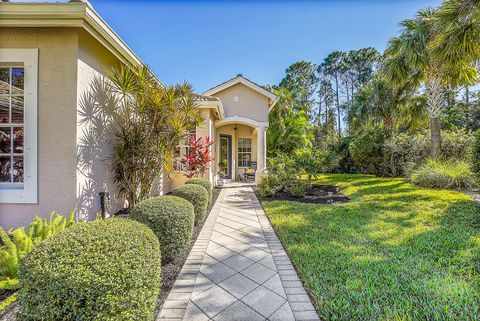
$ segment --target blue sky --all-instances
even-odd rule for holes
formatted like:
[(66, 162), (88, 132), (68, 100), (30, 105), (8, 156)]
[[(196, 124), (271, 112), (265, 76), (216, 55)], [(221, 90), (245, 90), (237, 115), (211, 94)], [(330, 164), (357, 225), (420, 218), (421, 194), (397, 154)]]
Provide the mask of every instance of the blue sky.
[(209, 1), (156, 1), (140, 0), (134, 1), (90, 0), (94, 7), (135, 52), (149, 65), (164, 83), (172, 84), (185, 80), (193, 84), (196, 91), (201, 92), (240, 73), (261, 84), (276, 84), (281, 80), (287, 67), (297, 61), (306, 59), (319, 64), (327, 54), (334, 50), (348, 50), (371, 46), (383, 51), (389, 38), (397, 34), (399, 30), (398, 23), (403, 19), (413, 16), (418, 9), (425, 6), (438, 6), (441, 0), (357, 0), (281, 1), (265, 0), (223, 1), (219, 0)]

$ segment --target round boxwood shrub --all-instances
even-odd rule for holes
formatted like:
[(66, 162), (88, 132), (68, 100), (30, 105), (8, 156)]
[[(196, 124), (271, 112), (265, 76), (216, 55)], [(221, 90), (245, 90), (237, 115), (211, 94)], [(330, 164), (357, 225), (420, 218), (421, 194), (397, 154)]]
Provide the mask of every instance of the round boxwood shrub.
[(161, 264), (160, 245), (157, 237), (146, 225), (132, 220), (115, 218), (90, 222), (78, 223), (71, 228), (45, 241), (37, 247), (25, 258), (19, 271), (19, 279), (22, 285), (18, 299), (22, 320), (111, 320), (119, 321), (136, 320), (140, 321), (152, 320), (161, 284)]
[(197, 224), (205, 219), (209, 196), (207, 190), (203, 187), (197, 184), (186, 184), (176, 188), (173, 192), (172, 195), (180, 197), (185, 199), (189, 201), (193, 205), (195, 214), (195, 224)]
[(213, 187), (209, 180), (201, 178), (192, 178), (188, 180), (187, 179), (186, 184), (195, 184), (203, 186), (207, 191), (209, 195), (209, 203), (210, 205), (213, 199)]
[(160, 242), (162, 254), (163, 263), (170, 262), (177, 256), (185, 251), (188, 247), (192, 238), (194, 223), (194, 207), (190, 202), (180, 197), (167, 195), (151, 198), (143, 201), (134, 207), (130, 213), (131, 218), (145, 224), (151, 228), (157, 236)]

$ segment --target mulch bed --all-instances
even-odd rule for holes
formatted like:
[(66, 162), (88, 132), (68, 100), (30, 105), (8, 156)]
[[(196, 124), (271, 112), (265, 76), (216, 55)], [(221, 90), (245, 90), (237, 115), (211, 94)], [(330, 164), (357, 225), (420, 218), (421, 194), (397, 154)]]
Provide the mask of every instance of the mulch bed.
[(16, 291), (12, 290), (9, 290), (1, 289), (0, 292), (0, 302), (2, 302), (8, 297)]
[[(162, 280), (161, 291), (157, 302), (157, 306), (154, 313), (155, 320), (161, 309), (183, 266), (204, 224), (200, 224), (194, 227), (192, 242), (188, 250), (184, 252), (181, 256), (177, 257), (174, 262), (166, 264), (162, 266)], [(210, 206), (207, 210), (207, 213), (210, 213), (211, 209), (215, 203), (216, 199), (217, 199), (221, 189), (217, 188), (214, 188), (213, 193), (213, 197), (212, 202)]]
[(348, 202), (350, 199), (342, 194), (339, 187), (328, 185), (312, 185), (312, 187), (307, 191), (305, 196), (300, 198), (293, 197), (284, 192), (276, 193), (274, 197), (261, 197), (258, 192), (258, 188), (255, 188), (255, 192), (258, 199), (262, 201), (283, 200), (299, 202), (304, 203), (325, 204), (342, 203)]
[[(15, 319), (10, 319), (15, 315), (8, 317), (9, 312), (17, 305), (14, 303), (8, 306), (4, 309), (0, 311), (0, 320), (5, 320), (5, 321), (9, 320), (13, 320)], [(1, 289), (0, 292), (0, 303), (7, 299), (10, 296), (15, 293), (15, 290), (9, 290)]]

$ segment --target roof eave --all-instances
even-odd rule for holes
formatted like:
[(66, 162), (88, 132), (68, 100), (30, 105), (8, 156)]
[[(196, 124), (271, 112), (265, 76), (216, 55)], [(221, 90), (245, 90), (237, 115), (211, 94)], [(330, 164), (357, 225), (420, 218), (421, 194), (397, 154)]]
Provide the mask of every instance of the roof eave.
[[(48, 3), (13, 3), (1, 3), (0, 18), (0, 27), (74, 27), (83, 28), (111, 52), (121, 61), (133, 65), (146, 65), (112, 29), (94, 9), (89, 2)], [(156, 80), (163, 86), (160, 80)]]
[(197, 107), (200, 108), (213, 108), (217, 110), (219, 115), (219, 119), (221, 120), (225, 118), (224, 108), (222, 103), (220, 100), (217, 100), (213, 101), (201, 101), (197, 102)]
[(252, 89), (265, 96), (269, 99), (269, 110), (271, 110), (278, 100), (278, 97), (272, 93), (251, 81), (240, 75), (239, 75), (221, 84), (210, 89), (203, 94), (206, 95), (212, 96), (219, 92), (220, 92), (237, 84), (241, 83)]

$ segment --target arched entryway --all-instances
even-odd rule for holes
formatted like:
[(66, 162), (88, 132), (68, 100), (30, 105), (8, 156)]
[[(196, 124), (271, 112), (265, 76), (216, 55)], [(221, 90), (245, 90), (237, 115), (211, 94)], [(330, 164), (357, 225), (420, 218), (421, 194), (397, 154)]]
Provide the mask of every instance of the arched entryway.
[(266, 138), (265, 136), (268, 123), (257, 121), (243, 117), (228, 117), (215, 123), (217, 144), (216, 145), (216, 174), (222, 173), (227, 179), (237, 180), (243, 177), (246, 169), (252, 167), (256, 168), (256, 179), (265, 168), (266, 156)]

